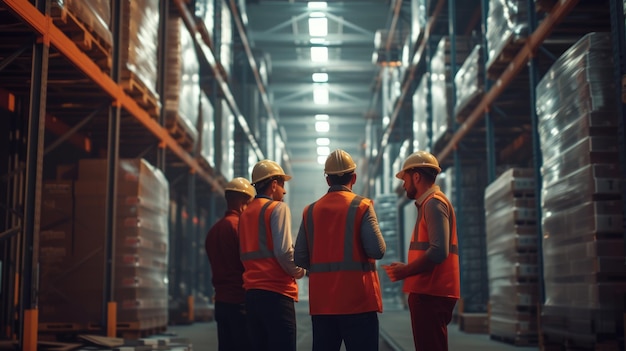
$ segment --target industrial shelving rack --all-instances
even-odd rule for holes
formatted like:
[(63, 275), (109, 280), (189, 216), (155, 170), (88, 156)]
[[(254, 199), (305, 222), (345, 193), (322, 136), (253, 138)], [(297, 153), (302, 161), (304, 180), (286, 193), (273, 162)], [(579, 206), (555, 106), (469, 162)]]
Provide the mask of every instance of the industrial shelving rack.
[[(478, 162), (486, 166), (487, 183), (492, 183), (504, 165), (534, 168), (536, 183), (536, 194), (540, 194), (542, 161), (538, 138), (535, 91), (541, 71), (566, 49), (561, 45), (570, 45), (584, 34), (595, 31), (610, 31), (613, 43), (614, 75), (618, 103), (619, 129), (619, 157), (622, 182), (622, 200), (626, 192), (623, 182), (626, 171), (626, 140), (623, 83), (626, 72), (624, 16), (624, 3), (618, 0), (602, 1), (565, 0), (559, 1), (528, 0), (528, 33), (524, 40), (516, 42), (507, 48), (508, 57), (501, 60), (497, 68), (488, 72), (486, 58), (483, 67), (484, 73), (484, 92), (462, 119), (455, 116), (456, 122), (443, 140), (433, 140), (429, 129), (430, 150), (436, 155), (443, 167), (452, 171), (454, 181), (460, 181), (468, 164)], [(374, 137), (369, 170), (366, 193), (376, 193), (375, 180), (393, 179), (383, 162), (406, 151), (392, 136), (404, 129), (413, 116), (405, 112), (421, 79), (428, 74), (432, 47), (442, 36), (449, 36), (451, 43), (449, 63), (453, 78), (458, 69), (455, 65), (455, 42), (458, 35), (478, 34), (480, 44), (486, 42), (484, 30), (487, 25), (489, 1), (426, 0), (427, 21), (417, 40), (409, 42), (411, 48), (409, 62), (401, 81), (402, 89), (396, 100), (387, 102), (393, 104), (393, 111), (389, 116), (389, 123)], [(510, 102), (510, 95), (518, 94), (518, 109), (523, 109), (526, 116), (523, 120), (518, 116), (509, 116), (497, 106), (503, 101)], [(397, 20), (398, 13), (406, 10), (405, 2), (399, 0), (392, 3), (392, 17)], [(518, 132), (510, 133), (498, 125), (504, 120), (510, 122), (507, 126), (517, 126)], [(392, 33), (403, 28), (394, 19), (386, 32)], [(458, 189), (450, 193), (453, 203), (462, 203)], [(463, 224), (463, 206), (458, 206), (457, 222)], [(537, 213), (541, 213), (541, 198), (536, 196)], [(541, 226), (537, 226), (539, 246), (542, 240)], [(428, 125), (432, 125), (432, 115), (426, 116)], [(539, 273), (543, 272), (542, 262), (539, 262)], [(399, 210), (406, 204), (399, 200)], [(402, 188), (395, 188), (396, 193), (401, 194)], [(541, 302), (545, 298), (541, 288)], [(410, 12), (403, 17), (411, 18)], [(626, 204), (623, 212), (626, 219)], [(515, 160), (507, 163), (506, 158)]]
[[(6, 138), (7, 164), (0, 169), (5, 187), (0, 193), (5, 198), (0, 231), (0, 254), (3, 258), (0, 313), (1, 339), (16, 340), (22, 350), (36, 350), (38, 319), (37, 309), (39, 224), (42, 179), (52, 164), (102, 152), (107, 155), (106, 226), (102, 234), (105, 238), (105, 287), (102, 299), (103, 310), (102, 325), (107, 335), (116, 336), (114, 309), (111, 257), (115, 224), (116, 175), (119, 158), (147, 158), (166, 175), (178, 201), (173, 207), (171, 231), (188, 230), (170, 242), (177, 245), (173, 265), (178, 271), (172, 273), (188, 287), (181, 298), (193, 299), (194, 289), (205, 289), (198, 286), (192, 274), (196, 268), (205, 276), (209, 273), (200, 260), (203, 232), (221, 214), (224, 179), (219, 170), (219, 161), (213, 165), (201, 162), (193, 150), (182, 144), (164, 125), (164, 103), (148, 105), (127, 92), (120, 84), (120, 54), (115, 45), (120, 39), (121, 0), (112, 1), (112, 21), (113, 47), (111, 56), (97, 59), (87, 50), (98, 43), (85, 32), (85, 46), (55, 25), (50, 13), (50, 2), (46, 0), (1, 0), (0, 5), (0, 20), (2, 34), (0, 72), (3, 89), (0, 93), (3, 119), (2, 138)], [(240, 149), (250, 151), (255, 159), (263, 159), (268, 152), (259, 141), (259, 131), (250, 127), (251, 120), (242, 114), (231, 88), (229, 77), (221, 68), (212, 42), (222, 28), (207, 28), (199, 23), (188, 0), (159, 1), (159, 43), (164, 43), (168, 16), (180, 16), (192, 37), (203, 72), (208, 72), (210, 84), (200, 87), (215, 101), (224, 101), (235, 118)], [(251, 71), (267, 116), (268, 126), (283, 140), (273, 113), (240, 17), (237, 0), (215, 1), (216, 7), (227, 6), (233, 16), (236, 36), (248, 58), (248, 67), (238, 68)], [(162, 98), (166, 82), (164, 63), (159, 62), (156, 92)], [(233, 165), (236, 175), (247, 175), (249, 164)], [(281, 160), (289, 170), (289, 156), (282, 144)], [(181, 255), (193, 258), (181, 268)], [(198, 221), (198, 213), (209, 214), (209, 219)], [(165, 48), (162, 44), (159, 54), (162, 60)], [(50, 143), (48, 136), (55, 136)]]

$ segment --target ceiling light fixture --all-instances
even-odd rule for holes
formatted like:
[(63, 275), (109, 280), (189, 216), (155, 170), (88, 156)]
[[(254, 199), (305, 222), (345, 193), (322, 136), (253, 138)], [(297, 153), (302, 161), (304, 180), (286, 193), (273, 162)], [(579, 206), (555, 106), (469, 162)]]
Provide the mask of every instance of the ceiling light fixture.
[(320, 83), (324, 83), (328, 82), (328, 74), (326, 73), (314, 73), (313, 72), (312, 77), (313, 82)]
[(317, 121), (315, 124), (315, 128), (316, 132), (321, 133), (325, 133), (329, 131), (329, 122), (325, 121)]
[(323, 9), (327, 8), (327, 2), (319, 2), (313, 1), (307, 3), (307, 7), (311, 9)]
[(327, 114), (316, 114), (315, 116), (315, 120), (318, 121), (328, 121), (329, 119), (329, 115)]
[(329, 146), (330, 142), (330, 139), (328, 138), (317, 138), (316, 140), (316, 144), (319, 146)]
[(319, 146), (321, 147), (317, 147), (317, 154), (320, 156), (328, 156), (330, 153), (330, 148), (326, 146)]
[(309, 29), (309, 35), (317, 37), (325, 37), (328, 33), (328, 22), (326, 17), (312, 17), (308, 19)]
[(313, 95), (313, 99), (315, 104), (320, 105), (327, 105), (329, 102), (329, 93), (327, 84), (315, 84), (314, 86)]
[(311, 61), (314, 62), (324, 62), (328, 61), (328, 48), (326, 47), (312, 47), (310, 48), (311, 56)]

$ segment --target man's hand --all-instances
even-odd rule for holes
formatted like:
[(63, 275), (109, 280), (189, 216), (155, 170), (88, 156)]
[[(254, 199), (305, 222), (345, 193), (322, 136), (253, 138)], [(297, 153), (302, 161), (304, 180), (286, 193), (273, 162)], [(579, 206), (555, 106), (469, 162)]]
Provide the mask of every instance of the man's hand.
[(407, 265), (401, 262), (394, 262), (389, 265), (382, 265), (390, 279), (393, 282), (400, 280), (403, 280), (406, 276), (405, 269)]

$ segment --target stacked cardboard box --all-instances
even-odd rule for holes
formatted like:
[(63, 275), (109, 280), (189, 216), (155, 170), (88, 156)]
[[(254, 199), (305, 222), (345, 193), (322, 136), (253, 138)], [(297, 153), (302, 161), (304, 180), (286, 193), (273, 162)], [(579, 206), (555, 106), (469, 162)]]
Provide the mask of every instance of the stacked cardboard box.
[(535, 181), (532, 169), (512, 168), (502, 174), (485, 189), (485, 213), (486, 221), (490, 311), (489, 316), (489, 332), (493, 338), (505, 340), (516, 344), (525, 345), (537, 343), (537, 316), (538, 276), (537, 246), (538, 238), (536, 224)]
[[(78, 167), (78, 180), (50, 182), (46, 183), (43, 199), (42, 220), (46, 224), (42, 229), (41, 252), (46, 252), (45, 259), (47, 263), (41, 272), (40, 322), (46, 325), (68, 324), (73, 329), (87, 329), (100, 328), (103, 317), (103, 301), (105, 281), (105, 258), (106, 160), (100, 159), (80, 160)], [(128, 329), (142, 329), (167, 325), (167, 278), (168, 217), (169, 195), (168, 184), (162, 173), (141, 159), (120, 160), (117, 183), (116, 210), (113, 244), (114, 248), (114, 299), (117, 303), (118, 322)]]
[(619, 113), (616, 109), (617, 105), (613, 72), (611, 37), (608, 33), (590, 33), (577, 42), (558, 59), (537, 86), (537, 107), (540, 144), (543, 158), (542, 175), (542, 217), (545, 302), (542, 308), (542, 332), (547, 343), (565, 343), (578, 347), (598, 347), (606, 339), (623, 339), (623, 297), (626, 292), (626, 267), (624, 261), (623, 221), (617, 134)]

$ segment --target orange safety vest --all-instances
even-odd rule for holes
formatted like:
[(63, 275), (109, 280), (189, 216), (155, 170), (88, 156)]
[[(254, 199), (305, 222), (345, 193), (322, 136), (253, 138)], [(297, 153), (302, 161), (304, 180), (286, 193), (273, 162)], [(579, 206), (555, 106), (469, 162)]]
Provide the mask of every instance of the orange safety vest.
[(316, 202), (306, 207), (303, 212), (303, 219), (310, 260), (309, 281), (309, 302), (311, 315), (334, 314), (352, 314), (375, 311), (382, 312), (382, 303), (380, 285), (375, 260), (367, 257), (361, 243), (361, 222), (372, 201), (347, 191), (335, 191), (328, 193)]
[[(425, 199), (421, 206), (422, 210), (431, 198), (435, 198), (443, 202), (447, 205), (449, 210), (450, 232), (449, 255), (443, 262), (435, 266), (432, 271), (418, 274), (406, 278), (404, 284), (404, 291), (410, 293), (428, 294), (429, 295), (456, 298), (460, 298), (460, 277), (456, 220), (454, 210), (451, 204), (444, 194), (439, 191), (432, 194)], [(427, 227), (423, 213), (420, 209), (418, 219), (412, 235), (411, 241), (408, 253), (408, 261), (412, 262), (425, 254), (430, 245), (428, 236)]]
[(298, 288), (295, 279), (283, 270), (274, 255), (273, 240), (271, 225), (271, 214), (279, 202), (264, 198), (255, 198), (241, 214), (239, 222), (240, 244), (240, 257), (245, 269), (243, 276), (243, 285), (246, 290), (253, 289), (267, 290), (279, 293), (294, 299), (294, 301), (298, 301)]

